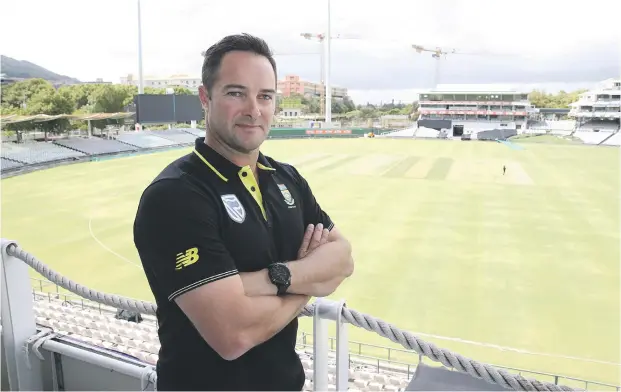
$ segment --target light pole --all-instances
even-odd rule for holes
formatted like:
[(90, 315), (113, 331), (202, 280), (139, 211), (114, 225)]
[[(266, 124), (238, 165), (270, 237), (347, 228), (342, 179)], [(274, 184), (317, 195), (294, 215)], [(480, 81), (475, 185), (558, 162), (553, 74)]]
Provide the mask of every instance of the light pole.
[[(331, 38), (331, 31), (330, 0), (327, 0), (328, 9), (326, 34), (301, 33), (300, 35), (306, 39), (310, 40), (315, 38), (319, 41), (321, 46), (320, 53), (321, 53), (320, 60), (321, 86), (322, 91), (320, 97), (325, 115), (325, 123), (327, 127), (331, 126), (331, 102), (332, 94), (330, 80), (331, 63), (330, 52)], [(334, 38), (341, 38), (339, 36)]]
[(142, 51), (141, 28), (141, 13), (140, 0), (137, 0), (138, 18), (138, 56), (139, 78), (138, 93), (142, 95), (144, 91), (143, 86), (143, 79), (142, 56)]
[(327, 32), (325, 42), (325, 52), (326, 50), (325, 59), (325, 95), (326, 99), (325, 110), (325, 122), (327, 127), (331, 127), (332, 120), (331, 119), (331, 102), (332, 94), (330, 80), (331, 66), (330, 68), (331, 60), (330, 56), (331, 38), (331, 29), (330, 0), (327, 0)]

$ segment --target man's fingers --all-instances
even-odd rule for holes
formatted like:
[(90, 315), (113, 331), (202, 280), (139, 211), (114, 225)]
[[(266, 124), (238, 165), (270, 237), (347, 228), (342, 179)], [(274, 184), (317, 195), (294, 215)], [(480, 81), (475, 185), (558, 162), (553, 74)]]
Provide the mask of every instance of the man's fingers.
[(309, 224), (306, 230), (300, 247), (298, 253), (298, 257), (301, 258), (305, 256), (308, 250), (309, 245), (313, 234), (314, 234), (315, 228), (313, 224)]
[(323, 224), (319, 223), (315, 228), (314, 232), (313, 232), (311, 241), (309, 246), (309, 250), (311, 250), (319, 246), (321, 239), (323, 231)]
[(324, 228), (323, 231), (320, 243), (322, 245), (328, 242), (328, 239), (330, 232), (327, 228)]

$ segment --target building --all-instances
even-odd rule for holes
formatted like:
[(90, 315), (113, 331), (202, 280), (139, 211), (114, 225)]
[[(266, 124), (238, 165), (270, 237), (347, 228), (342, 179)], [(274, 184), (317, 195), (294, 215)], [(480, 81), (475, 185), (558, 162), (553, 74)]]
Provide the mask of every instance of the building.
[(599, 83), (594, 89), (580, 95), (579, 100), (569, 105), (571, 109), (569, 113), (569, 117), (576, 118), (576, 130), (589, 130), (597, 132), (601, 130), (608, 131), (620, 130), (621, 106), (621, 79), (609, 79)]
[(423, 121), (428, 128), (435, 120), (444, 127), (449, 126), (449, 134), (456, 136), (488, 130), (498, 129), (517, 130), (526, 128), (529, 120), (536, 111), (528, 99), (528, 94), (508, 88), (501, 88), (489, 86), (465, 85), (453, 85), (447, 86), (439, 85), (437, 89), (420, 94), (419, 103), (419, 122)]
[[(323, 85), (319, 83), (312, 82), (301, 80), (299, 76), (295, 75), (287, 75), (284, 80), (277, 81), (277, 88), (281, 93), (283, 97), (288, 97), (293, 94), (297, 94), (309, 97), (319, 97), (322, 95)], [(332, 94), (332, 98), (337, 99), (344, 99), (347, 95), (347, 88), (331, 86)]]
[[(143, 76), (143, 87), (164, 88), (183, 87), (187, 88), (194, 93), (198, 95), (198, 87), (202, 84), (202, 80), (200, 76), (182, 75), (173, 75), (164, 77), (154, 76)], [(138, 78), (135, 78), (133, 74), (129, 74), (126, 76), (120, 78), (121, 84), (138, 86), (139, 82)]]
[(78, 84), (112, 84), (112, 82), (105, 81), (101, 78), (96, 78), (96, 80), (94, 81), (89, 81), (77, 83)]

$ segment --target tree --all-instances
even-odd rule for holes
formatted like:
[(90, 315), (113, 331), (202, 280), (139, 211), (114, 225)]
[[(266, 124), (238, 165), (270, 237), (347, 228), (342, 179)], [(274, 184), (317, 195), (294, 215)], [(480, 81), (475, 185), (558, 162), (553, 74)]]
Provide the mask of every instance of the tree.
[(46, 92), (50, 94), (55, 90), (51, 83), (43, 79), (29, 79), (24, 81), (18, 82), (7, 87), (3, 87), (1, 97), (1, 103), (3, 108), (7, 108), (11, 107), (16, 108), (26, 108), (31, 98), (35, 95), (42, 92)]
[[(72, 98), (71, 94), (68, 90), (62, 91), (51, 90), (53, 92), (43, 89), (31, 97), (27, 107), (27, 113), (32, 115), (41, 114), (51, 115), (72, 114), (75, 108), (75, 102)], [(45, 121), (37, 123), (37, 127), (45, 132), (46, 141), (48, 132), (57, 133), (61, 133), (69, 127), (69, 120), (64, 118), (50, 121)]]
[(556, 94), (549, 94), (542, 90), (533, 90), (529, 95), (529, 99), (534, 106), (538, 108), (569, 108), (570, 103), (577, 101), (580, 95), (588, 90), (581, 89), (568, 93), (563, 90), (560, 91)]

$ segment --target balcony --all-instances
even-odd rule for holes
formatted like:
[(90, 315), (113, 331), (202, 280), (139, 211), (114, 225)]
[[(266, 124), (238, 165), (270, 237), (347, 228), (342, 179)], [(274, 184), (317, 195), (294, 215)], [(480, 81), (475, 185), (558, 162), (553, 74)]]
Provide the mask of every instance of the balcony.
[[(33, 255), (20, 248), (16, 242), (3, 239), (0, 245), (2, 256), (2, 340), (3, 390), (154, 390), (157, 380), (155, 369), (159, 347), (156, 331), (155, 304), (98, 292), (79, 285), (53, 271)], [(455, 390), (503, 390), (570, 391), (588, 389), (619, 391), (619, 386), (551, 374), (484, 364), (439, 347), (395, 326), (347, 307), (345, 302), (319, 298), (314, 303), (305, 307), (298, 317), (313, 317), (313, 332), (299, 334), (296, 349), (306, 373), (305, 391), (336, 391), (355, 390), (368, 391)], [(374, 332), (404, 347), (399, 349), (349, 341), (348, 325)], [(29, 268), (44, 276), (49, 280), (30, 279)], [(135, 312), (131, 319), (120, 316), (119, 309)], [(335, 326), (336, 336), (328, 336), (328, 327)], [(576, 389), (561, 384), (581, 385)], [(499, 350), (516, 350), (500, 346)]]

